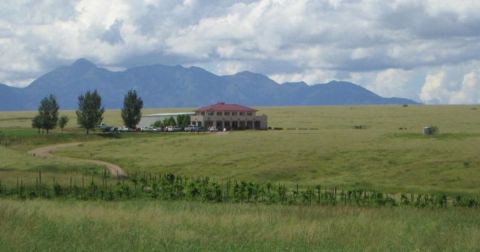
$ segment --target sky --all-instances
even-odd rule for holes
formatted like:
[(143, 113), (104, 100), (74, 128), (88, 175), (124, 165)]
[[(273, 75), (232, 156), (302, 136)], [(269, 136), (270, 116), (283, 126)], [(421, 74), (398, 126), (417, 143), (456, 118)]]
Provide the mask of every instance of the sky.
[(304, 81), (310, 84), (326, 83), (332, 80), (352, 81), (383, 96), (411, 98), (429, 104), (463, 104), (480, 103), (480, 6), (480, 1), (473, 0), (286, 0), (241, 1), (237, 0), (112, 0), (108, 1), (90, 0), (1, 0), (0, 5), (0, 83), (21, 87), (28, 85), (35, 78), (62, 65), (67, 65), (80, 58), (85, 58), (100, 66), (113, 70), (121, 70), (135, 66), (154, 64), (197, 66), (222, 76), (242, 71), (250, 71), (264, 74), (278, 82)]

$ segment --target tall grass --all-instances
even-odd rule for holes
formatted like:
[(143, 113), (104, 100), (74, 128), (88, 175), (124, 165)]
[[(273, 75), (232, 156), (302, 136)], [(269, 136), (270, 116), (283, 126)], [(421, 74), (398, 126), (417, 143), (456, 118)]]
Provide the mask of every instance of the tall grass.
[(266, 205), (246, 204), (205, 204), (194, 202), (163, 202), (140, 201), (110, 202), (58, 200), (53, 201), (37, 200), (25, 202), (0, 199), (0, 248), (4, 251), (215, 251), (477, 251), (480, 247), (480, 216), (478, 210), (464, 209), (448, 209), (440, 210), (405, 208), (370, 208), (346, 207)]

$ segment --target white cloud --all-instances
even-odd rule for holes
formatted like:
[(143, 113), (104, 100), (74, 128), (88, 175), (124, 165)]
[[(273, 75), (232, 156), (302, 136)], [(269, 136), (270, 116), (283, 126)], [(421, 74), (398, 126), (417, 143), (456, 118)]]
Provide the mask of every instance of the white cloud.
[(87, 58), (111, 68), (123, 68), (140, 64), (164, 63), (202, 66), (213, 72), (224, 74), (247, 70), (266, 74), (279, 82), (304, 80), (310, 83), (323, 83), (335, 78), (355, 81), (385, 96), (404, 96), (428, 102), (476, 102), (475, 98), (467, 95), (475, 92), (462, 91), (476, 86), (476, 62), (480, 57), (480, 2), (473, 0), (458, 1), (436, 0), (415, 1), (411, 0), (330, 0), (326, 1), (304, 0), (210, 0), (153, 0), (133, 1), (123, 0), (101, 1), (94, 0), (44, 1), (27, 1), (8, 0), (0, 2), (0, 82), (23, 83), (60, 65), (68, 64), (78, 58)]
[(478, 71), (472, 71), (472, 72), (465, 74), (462, 84), (460, 89), (455, 92), (449, 99), (449, 103), (454, 104), (463, 104), (480, 103), (480, 77)]
[[(480, 103), (480, 79), (478, 67), (474, 67), (474, 70), (466, 70), (459, 73), (458, 69), (450, 68), (451, 69), (445, 68), (436, 73), (428, 74), (422, 87), (420, 96), (421, 100), (427, 103), (440, 104), (465, 104)], [(458, 79), (462, 79), (462, 81), (458, 81)]]
[(299, 73), (287, 74), (274, 74), (270, 76), (271, 78), (279, 83), (292, 82), (299, 82), (303, 81), (309, 84), (317, 84), (326, 83), (334, 79), (335, 79), (335, 72), (331, 71), (317, 70), (311, 70)]
[(446, 82), (446, 74), (443, 70), (436, 73), (428, 74), (426, 77), (425, 82), (421, 90), (420, 98), (423, 102), (428, 103), (441, 103), (449, 99), (447, 98), (451, 96), (451, 92), (448, 88)]
[(387, 69), (387, 70), (379, 72), (376, 76), (374, 80), (370, 82), (370, 84), (366, 87), (380, 95), (388, 97), (393, 97), (391, 96), (400, 97), (405, 97), (409, 96), (408, 89), (407, 85), (408, 85), (411, 78), (411, 73), (408, 71), (400, 69)]

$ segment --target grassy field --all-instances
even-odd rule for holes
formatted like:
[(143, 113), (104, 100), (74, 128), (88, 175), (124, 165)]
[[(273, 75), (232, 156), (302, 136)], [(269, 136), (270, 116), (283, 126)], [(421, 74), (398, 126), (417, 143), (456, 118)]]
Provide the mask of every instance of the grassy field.
[[(109, 139), (96, 136), (86, 136), (76, 129), (68, 129), (66, 134), (55, 133), (50, 137), (38, 136), (29, 126), (28, 118), (33, 116), (33, 112), (0, 113), (0, 126), (6, 135), (25, 136), (8, 148), (1, 147), (0, 157), (4, 160), (0, 166), (4, 170), (27, 170), (48, 167), (52, 170), (65, 171), (70, 164), (35, 159), (24, 154), (28, 149), (39, 145), (57, 142), (82, 141), (86, 143), (81, 146), (60, 151), (60, 155), (72, 157), (99, 159), (121, 165), (128, 173), (143, 172), (167, 172), (190, 176), (209, 176), (220, 179), (238, 179), (289, 184), (357, 186), (393, 191), (480, 193), (480, 157), (477, 150), (480, 145), (480, 110), (471, 106), (411, 106), (406, 108), (398, 106), (367, 106), (362, 107), (304, 107), (264, 108), (259, 112), (268, 114), (270, 126), (284, 128), (277, 131), (241, 131), (228, 134), (138, 134)], [(424, 125), (437, 125), (441, 133), (434, 137), (424, 137), (419, 133)], [(106, 111), (105, 121), (117, 126), (120, 117), (118, 111)], [(143, 113), (151, 113), (165, 110), (151, 110)], [(364, 129), (354, 129), (360, 125)]]
[[(439, 107), (406, 107), (317, 107), (295, 108), (272, 108), (261, 110), (269, 116), (272, 127), (281, 127), (285, 130), (271, 131), (246, 131), (227, 134), (197, 134), (153, 135), (146, 137), (131, 137), (88, 142), (83, 146), (62, 151), (60, 155), (86, 158), (91, 157), (119, 164), (129, 172), (169, 172), (190, 176), (209, 176), (222, 179), (235, 178), (262, 182), (266, 181), (290, 184), (363, 186), (392, 191), (439, 191), (479, 193), (480, 159), (477, 150), (480, 145), (480, 111), (465, 106)], [(424, 137), (419, 133), (424, 125), (437, 125), (441, 135), (434, 137)], [(365, 129), (355, 129), (354, 125), (362, 125)]]
[(397, 208), (374, 208), (370, 209), (339, 207), (312, 207), (223, 204), (211, 204), (176, 202), (153, 202), (133, 201), (112, 203), (67, 201), (21, 201), (0, 200), (0, 247), (5, 251), (188, 251), (476, 251), (480, 246), (480, 217), (477, 210), (462, 209), (450, 210), (409, 209)]
[[(64, 134), (55, 129), (50, 136), (40, 135), (30, 127), (30, 121), (36, 112), (0, 112), (0, 181), (13, 184), (20, 178), (26, 183), (34, 183), (40, 169), (45, 179), (65, 180), (100, 174), (103, 168), (60, 159), (40, 159), (27, 154), (28, 150), (45, 145), (72, 142), (84, 142), (81, 146), (60, 150), (58, 156), (104, 160), (121, 166), (129, 173), (171, 173), (195, 177), (208, 176), (218, 180), (233, 179), (280, 184), (294, 187), (296, 184), (351, 187), (380, 190), (386, 192), (438, 192), (480, 195), (480, 166), (480, 106), (357, 106), (351, 107), (293, 107), (261, 108), (260, 113), (268, 114), (270, 126), (283, 129), (266, 131), (239, 131), (226, 134), (152, 133), (123, 134), (117, 138), (88, 135), (76, 127), (74, 113), (66, 110), (72, 121)], [(137, 200), (118, 202), (86, 202), (70, 200), (43, 200), (23, 201), (0, 199), (0, 248), (8, 251), (21, 250), (98, 250), (102, 251), (161, 250), (232, 250), (255, 251), (259, 250), (388, 251), (394, 250), (409, 251), (478, 251), (480, 231), (478, 209), (445, 209), (383, 208), (300, 206), (155, 201)], [(121, 126), (119, 111), (107, 111), (104, 117), (107, 124)], [(421, 129), (427, 125), (436, 125), (440, 131), (439, 135), (428, 137), (421, 135)], [(145, 114), (172, 110), (144, 110)]]

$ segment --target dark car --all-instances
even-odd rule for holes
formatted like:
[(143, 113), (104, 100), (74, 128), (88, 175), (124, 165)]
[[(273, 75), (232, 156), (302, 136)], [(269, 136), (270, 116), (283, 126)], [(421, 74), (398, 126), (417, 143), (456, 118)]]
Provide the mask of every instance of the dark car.
[(118, 128), (113, 126), (103, 125), (101, 125), (100, 128), (103, 134), (104, 133), (116, 133), (118, 132)]

